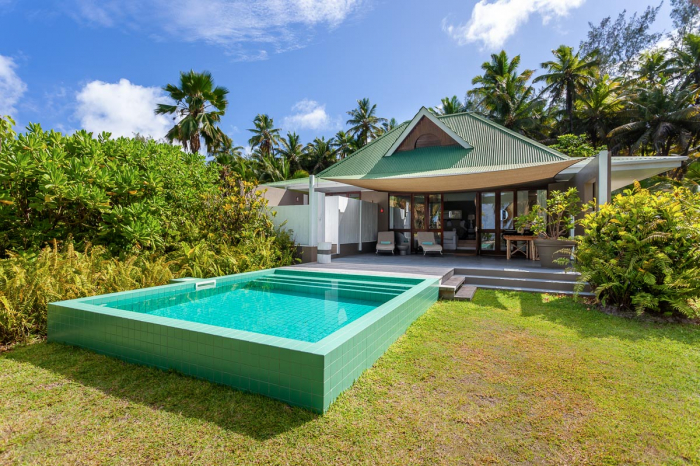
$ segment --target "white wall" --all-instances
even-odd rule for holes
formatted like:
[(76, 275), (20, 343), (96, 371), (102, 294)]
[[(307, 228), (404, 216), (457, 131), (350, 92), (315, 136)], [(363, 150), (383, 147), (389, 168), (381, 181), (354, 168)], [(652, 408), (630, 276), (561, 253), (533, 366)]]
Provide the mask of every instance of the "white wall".
[[(317, 193), (318, 198), (318, 216), (316, 224), (318, 229), (317, 238), (318, 242), (330, 242), (334, 244), (350, 244), (362, 242), (372, 242), (377, 240), (379, 206), (374, 203), (336, 196), (327, 197), (322, 193)], [(292, 230), (294, 241), (300, 245), (309, 245), (310, 238), (309, 227), (310, 206), (305, 205), (301, 206), (281, 206), (271, 207), (270, 210), (276, 213), (272, 220), (275, 226), (284, 225), (285, 229)]]
[(281, 206), (271, 207), (270, 210), (276, 214), (271, 218), (276, 228), (282, 225), (285, 230), (292, 230), (292, 235), (296, 244), (303, 245), (308, 245), (309, 241), (309, 223), (310, 207), (307, 205), (301, 205), (299, 206)]

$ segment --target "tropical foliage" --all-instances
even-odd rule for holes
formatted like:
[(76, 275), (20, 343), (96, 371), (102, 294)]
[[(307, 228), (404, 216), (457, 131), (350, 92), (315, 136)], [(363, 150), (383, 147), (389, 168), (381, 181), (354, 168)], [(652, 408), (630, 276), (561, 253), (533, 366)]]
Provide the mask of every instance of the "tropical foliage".
[(570, 188), (564, 192), (556, 190), (550, 192), (545, 207), (538, 204), (533, 205), (528, 213), (514, 219), (517, 229), (527, 228), (535, 235), (543, 238), (556, 240), (561, 239), (572, 239), (570, 233), (576, 225), (576, 217), (589, 208), (589, 205), (582, 205), (576, 189)]
[(176, 104), (159, 104), (155, 110), (156, 114), (171, 115), (176, 123), (166, 136), (169, 141), (179, 141), (184, 149), (195, 153), (199, 152), (202, 138), (209, 152), (223, 136), (218, 124), (225, 111), (228, 104), (227, 97), (228, 91), (225, 87), (216, 86), (210, 73), (206, 71), (199, 73), (192, 70), (188, 72), (181, 72), (179, 85), (169, 84), (162, 88)]
[(625, 309), (633, 309), (640, 313), (645, 311), (678, 312), (690, 317), (700, 317), (699, 300), (700, 290), (700, 194), (681, 187), (672, 190), (653, 193), (636, 184), (634, 188), (616, 196), (612, 202), (601, 207), (599, 211), (588, 214), (582, 222), (586, 235), (578, 237), (578, 246), (575, 251), (576, 267), (582, 273), (581, 281), (590, 283), (601, 303)]

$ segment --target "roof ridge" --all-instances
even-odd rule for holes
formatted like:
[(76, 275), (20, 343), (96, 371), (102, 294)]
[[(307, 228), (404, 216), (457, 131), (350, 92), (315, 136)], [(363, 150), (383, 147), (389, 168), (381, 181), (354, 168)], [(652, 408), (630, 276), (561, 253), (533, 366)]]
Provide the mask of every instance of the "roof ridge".
[[(506, 134), (516, 138), (529, 145), (534, 146), (547, 151), (563, 160), (568, 160), (572, 158), (532, 139), (495, 122), (488, 118), (475, 112), (464, 112), (463, 114), (476, 119)], [(458, 114), (453, 114), (448, 116), (460, 115)]]
[(334, 167), (336, 167), (349, 160), (359, 154), (360, 154), (373, 144), (379, 141), (392, 133), (400, 128), (408, 122), (404, 122), (391, 129), (391, 130), (383, 134), (379, 137), (369, 142), (362, 147), (345, 158), (333, 164), (317, 174), (316, 176), (320, 178), (327, 171)]

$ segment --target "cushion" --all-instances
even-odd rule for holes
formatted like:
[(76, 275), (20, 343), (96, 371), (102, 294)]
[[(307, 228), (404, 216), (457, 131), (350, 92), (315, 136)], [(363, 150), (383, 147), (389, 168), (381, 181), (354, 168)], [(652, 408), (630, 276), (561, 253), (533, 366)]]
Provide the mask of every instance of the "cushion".
[(389, 245), (393, 243), (390, 241), (381, 241), (380, 244), (385, 245)]
[(431, 242), (422, 242), (422, 245), (432, 246), (435, 243)]

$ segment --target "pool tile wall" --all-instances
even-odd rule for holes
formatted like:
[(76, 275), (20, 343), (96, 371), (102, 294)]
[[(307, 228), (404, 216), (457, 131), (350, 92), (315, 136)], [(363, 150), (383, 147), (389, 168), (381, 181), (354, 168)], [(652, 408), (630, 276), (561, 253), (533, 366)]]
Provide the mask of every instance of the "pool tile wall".
[[(400, 283), (416, 283), (413, 287), (316, 343), (311, 343), (110, 308), (110, 303), (128, 303), (155, 296), (171, 294), (175, 291), (191, 291), (197, 283), (195, 279), (165, 286), (48, 304), (48, 340), (82, 347), (130, 362), (179, 372), (245, 391), (257, 393), (318, 412), (325, 412), (342, 391), (350, 387), (363, 371), (370, 367), (410, 325), (438, 299), (438, 281), (434, 279), (396, 279)], [(275, 269), (217, 278), (217, 282), (228, 283), (250, 280), (263, 275), (275, 273)], [(325, 276), (348, 277), (343, 275), (318, 273)]]

